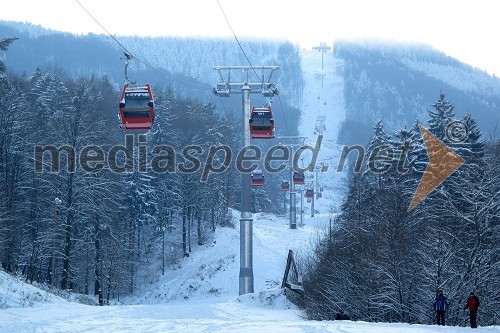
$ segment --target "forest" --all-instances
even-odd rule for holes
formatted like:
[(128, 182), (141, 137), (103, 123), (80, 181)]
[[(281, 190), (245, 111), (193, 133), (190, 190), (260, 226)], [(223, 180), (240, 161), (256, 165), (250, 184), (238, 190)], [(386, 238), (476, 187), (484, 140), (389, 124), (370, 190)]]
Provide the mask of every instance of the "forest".
[(404, 126), (411, 127), (415, 119), (425, 119), (427, 106), (442, 89), (458, 105), (457, 116), (473, 115), (488, 140), (491, 131), (500, 126), (500, 80), (468, 65), (462, 63), (428, 46), (414, 43), (396, 43), (372, 41), (359, 42), (339, 41), (335, 43), (335, 56), (345, 60), (344, 77), (345, 87), (346, 119), (339, 135), (339, 144), (362, 144), (370, 139), (371, 127), (382, 118), (388, 133), (393, 133)]
[[(351, 172), (348, 192), (340, 213), (331, 222), (329, 231), (318, 239), (314, 254), (301, 256), (301, 268), (305, 271), (304, 284), (305, 296), (300, 305), (310, 319), (331, 320), (338, 313), (344, 313), (356, 320), (431, 324), (435, 322), (433, 303), (438, 290), (442, 289), (450, 302), (447, 317), (447, 325), (463, 325), (467, 319), (463, 309), (467, 297), (472, 290), (481, 298), (480, 314), (482, 325), (498, 325), (500, 316), (500, 254), (498, 245), (500, 241), (500, 141), (498, 136), (493, 140), (485, 139), (474, 117), (469, 114), (457, 119), (468, 129), (460, 141), (450, 139), (446, 130), (449, 124), (456, 121), (455, 104), (447, 99), (445, 93), (441, 92), (438, 99), (427, 111), (426, 123), (419, 119), (410, 127), (402, 127), (391, 135), (386, 132), (383, 121), (379, 121), (373, 126), (372, 137), (365, 147), (369, 157), (374, 150), (386, 147), (381, 159), (367, 159), (359, 172)], [(408, 209), (429, 160), (420, 129), (422, 125), (463, 159), (464, 163), (428, 196), (413, 209)], [(412, 147), (401, 165), (399, 158), (404, 147)], [(374, 168), (380, 170), (383, 164), (392, 166), (384, 172), (373, 172)], [(457, 103), (456, 109), (463, 107)]]
[[(36, 160), (35, 146), (71, 147), (75, 152), (88, 151), (88, 146), (97, 146), (108, 152), (113, 147), (126, 145), (125, 132), (117, 126), (118, 99), (121, 88), (114, 79), (102, 74), (79, 75), (75, 68), (53, 67), (36, 67), (32, 73), (12, 74), (4, 62), (0, 63), (0, 264), (6, 272), (22, 275), (28, 283), (38, 283), (77, 293), (98, 295), (101, 304), (137, 291), (139, 281), (163, 274), (170, 265), (189, 255), (193, 244), (205, 244), (218, 226), (233, 226), (228, 219), (228, 208), (238, 209), (240, 200), (239, 177), (232, 168), (223, 173), (213, 173), (202, 182), (202, 169), (191, 172), (151, 172), (151, 156), (162, 152), (158, 147), (171, 147), (178, 153), (188, 146), (198, 145), (202, 150), (200, 159), (205, 160), (211, 146), (228, 146), (235, 152), (240, 146), (236, 123), (241, 124), (240, 101), (210, 99), (196, 93), (200, 87), (200, 81), (184, 81), (178, 86), (170, 80), (154, 85), (156, 115), (155, 128), (147, 133), (133, 134), (135, 160), (146, 162), (135, 167), (134, 172), (115, 173), (108, 168), (74, 168), (72, 159), (61, 152), (59, 172), (51, 172), (48, 159)], [(254, 190), (254, 211), (276, 211), (283, 203), (278, 197), (281, 175), (271, 176), (265, 189)], [(300, 71), (300, 61), (287, 70), (286, 61), (296, 62), (297, 50), (290, 44), (284, 44), (279, 50), (286, 71)], [(291, 111), (287, 125), (295, 132), (299, 111), (280, 100), (278, 105)], [(0, 39), (0, 50), (6, 54), (19, 41), (16, 37)], [(126, 156), (118, 155), (118, 164), (122, 165)], [(160, 266), (151, 268), (151, 262), (161, 262)], [(276, 118), (281, 119), (286, 114), (277, 112)], [(139, 75), (148, 75), (146, 70)]]

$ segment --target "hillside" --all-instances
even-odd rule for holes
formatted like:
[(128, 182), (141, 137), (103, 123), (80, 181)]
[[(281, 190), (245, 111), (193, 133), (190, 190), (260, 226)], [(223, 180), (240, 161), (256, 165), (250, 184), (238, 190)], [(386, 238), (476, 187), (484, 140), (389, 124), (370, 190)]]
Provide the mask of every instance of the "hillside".
[[(133, 36), (117, 36), (121, 44), (139, 60), (131, 62), (129, 74), (133, 80), (146, 81), (156, 85), (173, 87), (177, 93), (205, 100), (213, 98), (212, 89), (219, 77), (213, 70), (213, 66), (236, 65), (246, 65), (247, 61), (233, 39), (220, 39), (165, 37), (150, 38)], [(20, 38), (11, 45), (3, 60), (10, 72), (17, 74), (27, 73), (29, 75), (38, 67), (47, 70), (59, 70), (71, 77), (95, 75), (99, 76), (106, 75), (119, 85), (123, 82), (124, 50), (107, 35), (77, 35), (49, 30), (31, 24), (16, 22), (0, 21), (0, 36)], [(255, 65), (278, 65), (282, 68), (273, 78), (282, 94), (288, 96), (287, 104), (299, 107), (301, 90), (300, 62), (292, 44), (285, 40), (268, 40), (248, 39), (241, 42), (246, 54)]]
[(469, 113), (476, 119), (483, 132), (487, 135), (500, 120), (500, 80), (480, 70), (471, 67), (425, 45), (370, 41), (340, 41), (335, 44), (335, 57), (345, 60), (344, 80), (345, 84), (346, 119), (339, 138), (342, 144), (366, 144), (372, 133), (372, 126), (381, 119), (389, 134), (404, 126), (410, 127), (418, 120), (427, 119), (427, 111), (442, 91), (446, 93), (446, 97), (455, 104), (456, 117), (460, 118)]
[[(148, 288), (150, 293), (127, 301), (138, 305), (122, 305), (99, 307), (61, 301), (37, 303), (34, 307), (0, 309), (0, 332), (43, 332), (47, 333), (84, 332), (222, 332), (274, 332), (294, 332), (397, 333), (401, 332), (416, 333), (437, 333), (442, 332), (455, 333), (470, 332), (468, 327), (446, 327), (392, 323), (371, 323), (351, 321), (306, 321), (294, 305), (287, 301), (275, 284), (265, 286), (265, 280), (280, 280), (286, 255), (281, 252), (290, 247), (303, 251), (310, 246), (310, 237), (315, 235), (317, 229), (321, 230), (321, 216), (316, 219), (306, 218), (306, 227), (291, 231), (287, 228), (287, 221), (270, 215), (257, 215), (255, 222), (255, 257), (256, 293), (238, 297), (235, 290), (237, 271), (237, 265), (231, 259), (226, 261), (220, 259), (231, 258), (238, 252), (237, 230), (221, 228), (215, 237), (213, 244), (196, 250), (190, 258), (184, 259), (179, 268)], [(500, 327), (478, 327), (477, 332), (500, 333)], [(219, 293), (209, 291), (209, 285), (220, 288)], [(12, 277), (0, 281), (13, 282)], [(21, 289), (28, 289), (23, 283)]]
[(2, 309), (9, 308), (29, 307), (38, 306), (49, 303), (56, 304), (66, 304), (65, 300), (47, 291), (38, 288), (32, 285), (28, 284), (22, 279), (13, 277), (0, 270), (0, 314)]
[[(177, 300), (206, 299), (215, 297), (224, 299), (233, 297), (238, 288), (239, 252), (239, 212), (234, 211), (232, 220), (235, 224), (236, 228), (219, 228), (213, 236), (213, 240), (207, 244), (197, 247), (189, 256), (178, 263), (171, 266), (165, 274), (156, 277), (153, 281), (143, 284), (134, 296), (126, 297), (123, 302), (129, 304), (150, 304), (165, 303)], [(255, 284), (254, 288), (256, 293), (274, 290), (280, 286), (285, 267), (287, 254), (289, 249), (299, 252), (310, 250), (312, 238), (318, 231), (315, 225), (308, 225), (298, 230), (289, 229), (287, 220), (268, 214), (254, 214), (254, 274)], [(320, 223), (321, 219), (311, 220)]]
[[(323, 139), (316, 165), (318, 171), (308, 183), (304, 188), (311, 188), (316, 187), (316, 194), (323, 187), (322, 198), (315, 198), (314, 207), (318, 213), (338, 212), (342, 204), (346, 191), (346, 180), (347, 172), (336, 172), (339, 163), (342, 147), (337, 140), (346, 116), (344, 96), (344, 84), (343, 75), (345, 63), (342, 59), (334, 58), (331, 51), (324, 54), (322, 67), (322, 57), (320, 51), (302, 50), (301, 54), (303, 73), (305, 79), (303, 111), (300, 118), (299, 131), (300, 135), (308, 137), (306, 142), (314, 148), (319, 133), (314, 129), (324, 120), (324, 127), (322, 131)], [(311, 204), (305, 203), (305, 213), (310, 214)], [(304, 154), (308, 162), (312, 156)]]

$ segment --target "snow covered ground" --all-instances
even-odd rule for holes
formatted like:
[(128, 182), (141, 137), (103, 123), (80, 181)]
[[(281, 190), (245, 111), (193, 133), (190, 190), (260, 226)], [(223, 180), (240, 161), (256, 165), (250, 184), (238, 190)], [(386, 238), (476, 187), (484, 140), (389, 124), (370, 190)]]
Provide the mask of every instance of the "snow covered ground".
[[(343, 174), (335, 173), (341, 149), (336, 143), (339, 125), (344, 118), (343, 89), (341, 74), (343, 63), (333, 58), (331, 52), (324, 56), (325, 69), (321, 71), (321, 52), (303, 51), (304, 74), (306, 81), (303, 116), (300, 129), (301, 135), (308, 136), (308, 143), (314, 145), (316, 138), (313, 134), (317, 115), (326, 115), (324, 138), (318, 161), (329, 164), (328, 172), (320, 173), (319, 180), (324, 189), (323, 198), (316, 201), (315, 209), (319, 212), (312, 218), (307, 204), (303, 227), (291, 231), (286, 219), (267, 214), (255, 214), (254, 219), (254, 267), (255, 293), (238, 297), (239, 245), (239, 229), (218, 228), (211, 243), (194, 248), (190, 256), (166, 271), (165, 275), (142, 287), (135, 296), (122, 299), (120, 305), (100, 307), (70, 302), (34, 287), (0, 272), (0, 333), (34, 332), (47, 333), (80, 332), (227, 332), (247, 333), (266, 332), (278, 333), (282, 332), (397, 333), (401, 332), (418, 333), (454, 333), (469, 332), (471, 328), (343, 321), (330, 321), (318, 322), (305, 320), (298, 309), (286, 299), (279, 289), (289, 248), (298, 253), (310, 251), (320, 233), (325, 232), (332, 213), (338, 210), (345, 188)], [(476, 332), (500, 333), (500, 327), (480, 327)], [(233, 217), (238, 227), (238, 213), (233, 211)], [(323, 73), (323, 87), (320, 81)]]
[[(338, 212), (342, 201), (343, 196), (346, 191), (345, 173), (336, 172), (342, 149), (337, 143), (337, 139), (341, 124), (345, 118), (343, 71), (344, 64), (343, 60), (334, 58), (331, 50), (323, 54), (323, 69), (322, 65), (322, 56), (320, 51), (302, 50), (302, 65), (305, 84), (303, 104), (299, 128), (300, 135), (309, 137), (305, 142), (314, 147), (317, 137), (314, 131), (319, 117), (324, 117), (325, 130), (323, 132), (323, 139), (316, 166), (322, 163), (328, 166), (327, 172), (318, 172), (319, 185), (324, 188), (323, 197), (315, 202), (315, 209), (321, 213)], [(310, 205), (306, 205), (306, 212), (310, 212)]]
[[(143, 286), (143, 290), (138, 292), (142, 297), (126, 298), (122, 302), (129, 304), (163, 303), (176, 300), (204, 300), (215, 297), (232, 297), (238, 293), (239, 251), (239, 212), (233, 212), (233, 219), (237, 228), (218, 228), (214, 236), (214, 240), (208, 244), (195, 248), (191, 254), (152, 284)], [(294, 252), (309, 251), (317, 233), (321, 218), (312, 219), (308, 218), (306, 226), (297, 230), (288, 229), (288, 221), (270, 214), (254, 214), (254, 288), (255, 292), (266, 291), (280, 286), (285, 267), (288, 250), (292, 248)]]
[[(246, 333), (267, 332), (278, 333), (282, 332), (397, 333), (403, 332), (416, 333), (456, 333), (469, 332), (471, 328), (344, 321), (308, 321), (302, 318), (300, 311), (284, 297), (275, 285), (281, 279), (288, 249), (307, 250), (311, 245), (310, 241), (317, 233), (316, 222), (321, 223), (321, 218), (306, 217), (305, 227), (294, 230), (288, 229), (287, 221), (268, 215), (257, 214), (255, 218), (254, 233), (255, 264), (254, 269), (256, 286), (254, 294), (237, 296), (238, 258), (239, 245), (237, 230), (229, 228), (219, 228), (213, 243), (209, 245), (196, 248), (190, 257), (185, 259), (176, 270), (171, 271), (151, 286), (144, 286), (149, 292), (142, 297), (125, 299), (123, 305), (99, 307), (67, 302), (55, 296), (49, 296), (46, 301), (30, 303), (9, 301), (9, 308), (0, 309), (0, 333), (37, 332), (41, 333), (86, 332), (229, 332)], [(2, 273), (0, 277), (1, 286), (11, 280), (11, 296), (41, 292)], [(500, 327), (481, 327), (475, 332), (500, 333)], [(16, 292), (12, 291), (14, 281)], [(4, 295), (5, 289), (1, 289), (0, 293)], [(218, 292), (211, 291), (218, 288)]]
[[(177, 302), (160, 305), (145, 305), (94, 307), (75, 304), (63, 305), (54, 305), (31, 308), (0, 310), (0, 332), (18, 333), (25, 332), (55, 332), (59, 333), (68, 332), (104, 332), (187, 332), (254, 333), (258, 332), (283, 333), (303, 332), (320, 333), (332, 332), (347, 333), (399, 333), (403, 332), (416, 333), (461, 333), (470, 332), (471, 328), (459, 327), (444, 327), (420, 325), (373, 323), (345, 321), (323, 322), (306, 321), (297, 316), (297, 310), (283, 308), (282, 304), (275, 306), (266, 306), (247, 297), (240, 297), (241, 301), (237, 299), (201, 302)], [(481, 327), (473, 332), (500, 333), (500, 327)]]
[[(66, 303), (65, 300), (50, 293), (25, 283), (19, 278), (14, 278), (0, 270), (0, 309), (14, 307), (29, 307), (41, 304), (50, 303)], [(0, 313), (0, 319), (1, 317), (1, 311)]]
[[(9, 284), (11, 298), (7, 308), (0, 309), (0, 333), (29, 332), (57, 333), (68, 332), (230, 332), (246, 333), (267, 332), (307, 332), (376, 333), (380, 332), (439, 333), (443, 332), (452, 333), (469, 332), (470, 328), (343, 321), (332, 321), (316, 322), (303, 319), (299, 310), (287, 300), (276, 285), (281, 279), (288, 249), (308, 250), (322, 223), (321, 214), (318, 218), (305, 217), (305, 227), (294, 230), (289, 230), (287, 221), (270, 215), (256, 214), (254, 227), (255, 273), (255, 294), (237, 296), (238, 257), (239, 245), (237, 229), (219, 228), (213, 242), (208, 245), (195, 248), (190, 257), (185, 259), (176, 270), (172, 270), (152, 285), (143, 287), (148, 291), (141, 297), (125, 299), (123, 305), (99, 307), (68, 302), (55, 296), (49, 296), (39, 302), (26, 303), (12, 300), (21, 295), (43, 293), (37, 289), (2, 273), (0, 277), (0, 287)], [(500, 327), (480, 327), (477, 332), (500, 333)], [(0, 293), (4, 295), (6, 287), (2, 287)]]

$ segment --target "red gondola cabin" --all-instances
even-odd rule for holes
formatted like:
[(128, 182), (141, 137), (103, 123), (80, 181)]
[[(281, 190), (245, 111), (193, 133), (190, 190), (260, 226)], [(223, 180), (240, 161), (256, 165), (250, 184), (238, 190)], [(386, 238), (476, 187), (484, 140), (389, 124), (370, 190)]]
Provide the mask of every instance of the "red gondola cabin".
[(274, 120), (272, 112), (271, 107), (265, 107), (259, 108), (254, 106), (251, 111), (250, 120), (249, 118), (250, 128), (250, 132), (252, 139), (270, 139), (274, 138), (275, 134)]
[(251, 175), (251, 184), (254, 186), (263, 186), (264, 184), (264, 176), (262, 170), (255, 170)]
[(287, 181), (282, 181), (281, 186), (281, 190), (284, 191), (288, 191), (290, 188), (289, 182)]
[(293, 174), (293, 180), (294, 184), (304, 184), (305, 182), (305, 177), (304, 172), (298, 172), (294, 171)]
[(305, 195), (306, 198), (308, 199), (312, 199), (314, 195), (314, 193), (313, 189), (307, 189)]
[(120, 109), (119, 115), (121, 122), (121, 127), (127, 130), (148, 130), (152, 128), (154, 121), (154, 112), (155, 108), (154, 104), (154, 100), (150, 85), (148, 84), (138, 87), (130, 87), (129, 84), (125, 84), (121, 96), (119, 105)]

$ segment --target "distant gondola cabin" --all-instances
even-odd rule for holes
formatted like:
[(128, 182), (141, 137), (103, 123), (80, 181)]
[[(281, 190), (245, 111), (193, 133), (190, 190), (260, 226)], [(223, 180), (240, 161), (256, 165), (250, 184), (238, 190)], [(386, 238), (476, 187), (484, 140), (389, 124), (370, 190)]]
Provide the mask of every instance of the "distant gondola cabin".
[(300, 172), (294, 171), (293, 174), (293, 180), (294, 184), (298, 184), (298, 185), (306, 183), (305, 182), (305, 176), (304, 172)]
[(281, 186), (281, 190), (284, 191), (288, 191), (290, 189), (290, 185), (288, 181), (282, 181)]
[(251, 175), (251, 184), (254, 186), (263, 186), (264, 184), (264, 175), (262, 171), (263, 170), (255, 170)]

